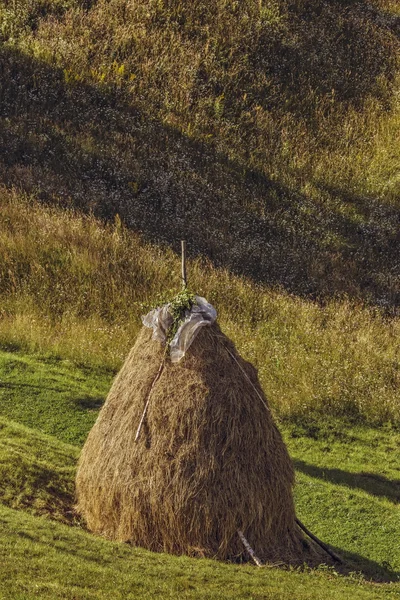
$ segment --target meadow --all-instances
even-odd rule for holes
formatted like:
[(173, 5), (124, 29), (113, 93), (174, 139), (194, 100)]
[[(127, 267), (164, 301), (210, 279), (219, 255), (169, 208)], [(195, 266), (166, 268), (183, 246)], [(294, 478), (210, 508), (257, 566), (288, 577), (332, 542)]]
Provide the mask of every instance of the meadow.
[(74, 511), (74, 478), (79, 450), (95, 418), (112, 379), (112, 373), (80, 367), (66, 359), (3, 350), (0, 355), (0, 556), (0, 597), (5, 599), (56, 598), (82, 600), (97, 598), (203, 598), (218, 599), (233, 598), (287, 600), (294, 598), (304, 600), (358, 598), (362, 599), (395, 598), (399, 595), (400, 557), (398, 507), (400, 488), (398, 462), (399, 432), (390, 428), (376, 428), (349, 424), (336, 418), (299, 424), (279, 423), (296, 469), (295, 503), (298, 516), (317, 535), (330, 544), (345, 563), (332, 567), (288, 569), (272, 565), (259, 569), (252, 565), (226, 564), (214, 561), (156, 554), (124, 544), (113, 543), (90, 534)]
[[(400, 184), (400, 9), (397, 0), (255, 0), (237, 1), (123, 0), (0, 0), (0, 599), (196, 598), (265, 600), (388, 599), (400, 597), (399, 492), (400, 276), (399, 200)], [(215, 305), (221, 328), (255, 367), (296, 468), (295, 500), (298, 517), (344, 559), (344, 566), (292, 569), (272, 564), (262, 568), (152, 553), (92, 536), (74, 512), (74, 479), (78, 454), (113, 380), (137, 334), (145, 311), (173, 297), (181, 287), (179, 240), (187, 239), (189, 288)]]
[(74, 511), (74, 478), (79, 451), (115, 376), (140, 327), (140, 315), (176, 292), (180, 286), (180, 259), (172, 250), (152, 245), (125, 228), (117, 218), (113, 224), (105, 224), (93, 217), (41, 205), (36, 201), (3, 189), (1, 218), (0, 423), (1, 554), (0, 580), (3, 598), (108, 598), (191, 598), (308, 599), (385, 598), (398, 597), (400, 565), (398, 505), (400, 497), (398, 458), (399, 439), (396, 385), (398, 372), (397, 319), (360, 303), (336, 299), (321, 305), (234, 275), (200, 258), (188, 263), (190, 285), (213, 302), (218, 309), (220, 326), (233, 338), (241, 353), (255, 364), (296, 468), (295, 502), (298, 517), (344, 559), (344, 566), (291, 570), (269, 566), (264, 569), (154, 554), (91, 536)]

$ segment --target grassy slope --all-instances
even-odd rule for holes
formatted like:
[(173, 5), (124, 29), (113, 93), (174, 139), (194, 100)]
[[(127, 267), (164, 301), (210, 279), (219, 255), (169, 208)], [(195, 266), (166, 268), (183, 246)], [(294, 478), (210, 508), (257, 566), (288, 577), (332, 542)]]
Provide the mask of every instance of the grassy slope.
[[(372, 577), (399, 577), (398, 470), (394, 461), (398, 444), (397, 431), (356, 426), (356, 420), (373, 423), (396, 422), (399, 416), (398, 389), (399, 379), (398, 318), (388, 318), (399, 306), (398, 252), (399, 8), (394, 0), (344, 3), (336, 0), (245, 2), (144, 2), (67, 0), (0, 1), (0, 142), (6, 150), (0, 158), (0, 245), (0, 339), (3, 347), (41, 351), (47, 358), (1, 352), (1, 414), (79, 445), (94, 419), (99, 402), (136, 333), (143, 302), (153, 302), (158, 291), (179, 285), (178, 261), (171, 251), (148, 246), (119, 224), (104, 228), (96, 221), (24, 204), (26, 194), (45, 202), (91, 210), (108, 219), (119, 212), (124, 222), (153, 240), (171, 243), (185, 235), (195, 250), (230, 269), (269, 284), (256, 285), (198, 260), (190, 265), (192, 285), (216, 304), (224, 330), (234, 339), (242, 353), (259, 367), (262, 383), (277, 412), (291, 420), (283, 429), (297, 468), (296, 501), (300, 518)], [(184, 598), (385, 598), (399, 595), (398, 583), (377, 587), (323, 573), (284, 573), (153, 555), (95, 539), (82, 531), (0, 507), (1, 595), (5, 598), (179, 597)], [(3, 503), (69, 522), (76, 448), (3, 419), (0, 431), (0, 472)], [(314, 417), (318, 413), (344, 416), (354, 424)], [(316, 298), (342, 297), (322, 305), (311, 302)]]
[(310, 0), (306, 3), (284, 0), (229, 2), (222, 0), (206, 2), (99, 0), (90, 3), (82, 0), (20, 0), (14, 3), (0, 0), (0, 101), (0, 140), (6, 151), (0, 159), (0, 181), (47, 202), (76, 207), (109, 218), (118, 212), (130, 228), (143, 231), (148, 238), (173, 244), (186, 235), (192, 252), (205, 254), (226, 267), (307, 297), (347, 294), (393, 311), (399, 305), (398, 256), (399, 128), (399, 9), (392, 0), (375, 0), (344, 3), (339, 0)]
[(257, 570), (251, 566), (239, 567), (199, 559), (177, 558), (161, 554), (155, 555), (139, 549), (132, 549), (125, 545), (112, 543), (90, 536), (82, 531), (0, 507), (0, 580), (2, 584), (0, 594), (2, 600), (27, 600), (33, 598), (73, 600), (114, 599), (144, 599), (151, 598), (208, 599), (287, 600), (291, 599), (302, 600), (348, 599), (373, 600), (395, 598), (398, 594), (398, 587), (393, 584), (362, 584), (356, 579), (340, 579), (328, 573), (313, 572), (309, 574), (289, 573), (276, 569)]
[(67, 523), (77, 522), (76, 517), (73, 512), (74, 496), (74, 475), (78, 451), (76, 447), (62, 443), (57, 439), (42, 434), (36, 430), (26, 428), (21, 425), (0, 417), (0, 478), (1, 484), (0, 501), (11, 508), (28, 510), (37, 515), (44, 514), (54, 519)]
[[(346, 559), (351, 570), (364, 572), (367, 578), (397, 580), (400, 572), (400, 528), (398, 518), (400, 483), (396, 452), (399, 444), (399, 433), (389, 429), (370, 429), (359, 426), (351, 427), (337, 420), (280, 425), (296, 466), (297, 480), (295, 496), (298, 515), (312, 531), (331, 543)], [(60, 385), (52, 392), (53, 418), (48, 423), (37, 415), (37, 428), (55, 437), (9, 422), (3, 416), (0, 431), (0, 454), (1, 502), (11, 507), (25, 509), (36, 515), (45, 514), (65, 522), (72, 522), (71, 508), (72, 504), (74, 468), (78, 449), (58, 440), (68, 439), (79, 445), (90, 427), (96, 413), (92, 412), (89, 418), (75, 403), (71, 403)], [(8, 573), (10, 562), (18, 572), (14, 586), (7, 582), (6, 590), (34, 590), (37, 584), (42, 593), (78, 594), (70, 580), (68, 592), (64, 587), (68, 572), (73, 581), (84, 578), (86, 585), (92, 585), (97, 573), (107, 574), (109, 569), (125, 570), (125, 562), (148, 554), (135, 550), (131, 556), (124, 546), (113, 546), (92, 538), (82, 532), (76, 533), (5, 511), (3, 515), (3, 539), (7, 540), (3, 576)], [(245, 568), (243, 572), (234, 567), (215, 565), (217, 576), (211, 581), (206, 574), (210, 563), (184, 560), (186, 576), (177, 577), (181, 562), (177, 559), (166, 557), (151, 557), (151, 575), (156, 581), (145, 583), (150, 597), (165, 593), (157, 590), (164, 585), (164, 590), (182, 592), (182, 597), (235, 597), (235, 582), (223, 592), (223, 576), (236, 578), (243, 597), (257, 597), (265, 583), (265, 577)], [(1, 369), (17, 376), (21, 385), (13, 393), (13, 403), (3, 404), (3, 413), (13, 418), (17, 417), (13, 406), (18, 405), (18, 420), (32, 423), (30, 384), (39, 373), (44, 390), (52, 385), (55, 377), (83, 394), (87, 390), (88, 382), (82, 380), (80, 369), (64, 362), (56, 362), (2, 351), (0, 357)], [(321, 598), (325, 585), (330, 585), (332, 574), (297, 575), (268, 571), (268, 581), (278, 598), (289, 598), (287, 589), (299, 587), (299, 598)], [(89, 548), (99, 547), (102, 559), (96, 566), (86, 560), (80, 549), (85, 544)], [(346, 598), (353, 586), (348, 579), (337, 579), (337, 598)], [(135, 586), (136, 570), (132, 568), (127, 581), (118, 574), (117, 592), (122, 596), (125, 584)], [(30, 557), (25, 574), (21, 573), (20, 556), (29, 552)], [(78, 554), (71, 566), (69, 552), (70, 543), (78, 544)], [(103, 585), (99, 579), (94, 597), (106, 597), (107, 586), (100, 592)], [(397, 585), (375, 593), (384, 597), (398, 589)], [(248, 572), (252, 572), (251, 594), (244, 583)], [(162, 568), (169, 568), (168, 581), (159, 581)], [(368, 586), (353, 590), (372, 598)], [(48, 546), (54, 537), (63, 541), (54, 548)], [(187, 589), (179, 589), (181, 577), (185, 577)], [(20, 370), (19, 363), (31, 364), (31, 369)], [(315, 583), (313, 592), (307, 591), (307, 581)], [(104, 395), (110, 382), (104, 379), (102, 384)], [(36, 570), (34, 581), (29, 583), (31, 569)], [(58, 556), (60, 565), (56, 568), (52, 558)], [(92, 597), (81, 590), (78, 598)], [(114, 553), (125, 559), (110, 560)], [(45, 590), (51, 580), (53, 592)], [(198, 571), (193, 580), (193, 570)]]
[(337, 422), (320, 428), (317, 439), (302, 437), (290, 439), (294, 432), (283, 428), (283, 432), (295, 465), (297, 485), (295, 492), (296, 507), (299, 518), (321, 537), (333, 545), (355, 565), (355, 570), (370, 569), (374, 571), (378, 565), (384, 566), (399, 576), (400, 552), (400, 527), (398, 511), (400, 500), (400, 472), (398, 463), (399, 433), (361, 428), (347, 428), (344, 423)]
[(92, 426), (110, 383), (111, 376), (109, 372), (73, 366), (70, 362), (49, 358), (39, 360), (32, 356), (14, 355), (0, 351), (0, 414), (28, 426), (50, 434), (67, 443), (78, 445), (83, 444), (88, 431)]

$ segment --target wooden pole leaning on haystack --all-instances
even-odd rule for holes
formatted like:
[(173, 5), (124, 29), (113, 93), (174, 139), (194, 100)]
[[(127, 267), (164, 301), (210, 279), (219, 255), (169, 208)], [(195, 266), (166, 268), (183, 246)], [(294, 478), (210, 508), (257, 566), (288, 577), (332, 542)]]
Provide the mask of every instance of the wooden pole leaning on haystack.
[(343, 563), (342, 559), (335, 553), (331, 549), (329, 546), (322, 541), (316, 536), (296, 517), (296, 523), (306, 534), (309, 537), (315, 542), (329, 555), (337, 562), (341, 565)]
[(158, 372), (155, 378), (152, 383), (148, 396), (138, 427), (136, 433), (135, 438), (135, 442), (137, 442), (139, 438), (140, 432), (146, 415), (150, 401), (153, 389), (154, 389), (156, 383), (160, 377), (163, 370), (165, 364), (166, 352), (165, 352)]
[(241, 530), (238, 530), (238, 534), (241, 541), (252, 559), (258, 567), (262, 567), (263, 566), (261, 561), (260, 560), (256, 555), (254, 551), (250, 545), (248, 541)]
[[(303, 530), (305, 534), (316, 543), (329, 555), (337, 562), (341, 564), (343, 562), (340, 557), (333, 552), (327, 544), (326, 544), (316, 536), (296, 517), (296, 522), (299, 527)], [(262, 564), (255, 554), (253, 550), (241, 531), (238, 529), (238, 534), (241, 540), (249, 554), (257, 566), (262, 566)], [(252, 383), (248, 376), (239, 363), (235, 357), (229, 350), (228, 348), (225, 348), (229, 354), (239, 367), (252, 386), (255, 392), (259, 397), (261, 401), (265, 407), (269, 412), (270, 409), (266, 404), (258, 391)]]

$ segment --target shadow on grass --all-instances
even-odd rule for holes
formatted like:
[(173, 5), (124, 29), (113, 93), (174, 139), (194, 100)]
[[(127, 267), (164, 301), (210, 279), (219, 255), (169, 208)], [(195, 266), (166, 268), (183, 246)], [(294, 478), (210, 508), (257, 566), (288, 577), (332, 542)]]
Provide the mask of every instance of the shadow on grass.
[[(20, 390), (24, 398), (28, 393), (28, 399), (30, 394), (36, 396), (42, 393), (54, 392), (60, 394), (60, 393), (65, 395), (68, 391), (68, 386), (62, 387), (53, 387), (46, 384), (40, 385), (20, 382), (16, 383), (0, 381), (0, 389), (6, 389), (13, 390), (17, 395)], [(79, 410), (86, 411), (98, 411), (104, 403), (104, 397), (86, 395), (78, 398), (72, 396), (70, 400)]]
[(93, 411), (98, 411), (102, 406), (104, 402), (104, 397), (96, 397), (86, 396), (81, 398), (75, 399), (74, 397), (74, 401), (79, 408), (84, 410)]
[(70, 480), (71, 475), (62, 469), (57, 469), (42, 463), (37, 463), (24, 456), (14, 452), (6, 461), (2, 460), (0, 501), (11, 508), (28, 510), (39, 516), (44, 515), (61, 522), (72, 525), (76, 523), (76, 516), (74, 512), (74, 487)]
[(343, 560), (343, 564), (334, 567), (340, 573), (356, 579), (365, 580), (379, 583), (400, 582), (400, 572), (389, 564), (384, 562), (381, 564), (371, 560), (359, 554), (346, 551), (334, 546), (330, 546), (339, 557)]
[(400, 503), (400, 480), (390, 480), (383, 476), (367, 472), (353, 473), (334, 468), (328, 468), (316, 466), (297, 459), (294, 463), (296, 469), (307, 475), (337, 484), (353, 488), (357, 488), (365, 491), (371, 495), (385, 498), (396, 504)]
[(4, 343), (0, 344), (0, 350), (6, 352), (16, 352), (14, 353), (20, 352), (20, 351), (25, 349), (22, 344), (15, 342), (6, 342), (8, 343)]
[[(208, 256), (215, 264), (305, 297), (325, 298), (340, 294), (367, 300), (392, 312), (400, 305), (400, 292), (397, 281), (400, 240), (394, 224), (399, 222), (400, 212), (397, 208), (381, 205), (372, 198), (358, 198), (364, 222), (363, 226), (321, 203), (317, 203), (295, 190), (267, 178), (263, 174), (231, 160), (204, 143), (197, 142), (158, 122), (151, 121), (131, 104), (123, 89), (85, 84), (81, 82), (66, 83), (63, 71), (5, 47), (0, 50), (0, 142), (5, 150), (0, 157), (0, 182), (34, 195), (43, 202), (91, 212), (104, 219), (113, 219), (117, 212), (127, 226), (139, 231), (149, 240), (175, 247), (178, 239), (187, 238), (191, 253)], [(340, 200), (345, 203), (349, 200), (342, 196)]]

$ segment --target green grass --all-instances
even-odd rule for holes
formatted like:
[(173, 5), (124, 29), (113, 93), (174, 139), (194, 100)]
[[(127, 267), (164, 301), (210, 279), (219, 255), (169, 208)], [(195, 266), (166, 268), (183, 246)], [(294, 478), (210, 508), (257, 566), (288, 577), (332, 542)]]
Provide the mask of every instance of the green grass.
[(76, 447), (62, 443), (57, 438), (44, 435), (35, 429), (28, 429), (21, 425), (0, 417), (0, 502), (12, 508), (30, 511), (37, 515), (45, 514), (53, 519), (67, 523), (78, 522), (73, 510), (74, 500), (74, 477), (78, 452)]
[(78, 529), (68, 527), (6, 508), (0, 507), (0, 579), (2, 600), (27, 600), (33, 598), (73, 600), (123, 599), (178, 598), (182, 600), (200, 599), (283, 600), (347, 600), (351, 598), (363, 600), (389, 599), (398, 597), (399, 589), (395, 584), (373, 584), (363, 583), (357, 578), (342, 578), (323, 570), (309, 573), (286, 572), (280, 569), (268, 568), (259, 570), (251, 566), (237, 566), (218, 563), (214, 561), (154, 554), (140, 549), (133, 549), (126, 545), (111, 543), (92, 536)]
[(103, 402), (109, 388), (112, 374), (107, 370), (81, 368), (67, 361), (58, 360), (54, 358), (38, 358), (15, 353), (11, 354), (0, 350), (0, 414), (29, 427), (48, 433), (69, 444), (82, 445), (88, 432), (95, 420), (99, 408)]
[[(0, 355), (2, 373), (8, 372), (7, 378), (20, 381), (17, 388), (3, 388), (3, 416), (0, 420), (0, 502), (8, 507), (23, 509), (24, 513), (0, 508), (0, 545), (3, 558), (0, 568), (3, 598), (29, 598), (37, 594), (44, 598), (106, 598), (112, 592), (115, 598), (177, 597), (182, 598), (278, 598), (282, 599), (357, 598), (391, 598), (400, 594), (400, 523), (398, 517), (400, 494), (400, 471), (398, 465), (399, 432), (389, 427), (374, 428), (349, 424), (339, 419), (311, 419), (279, 424), (296, 468), (295, 502), (298, 516), (314, 533), (332, 545), (345, 560), (346, 570), (355, 574), (342, 576), (329, 569), (300, 573), (270, 568), (260, 571), (250, 566), (243, 567), (153, 554), (121, 544), (113, 544), (94, 537), (84, 531), (71, 513), (75, 465), (80, 446), (96, 416), (98, 408), (91, 407), (90, 419), (76, 402), (70, 402), (65, 391), (68, 387), (78, 396), (84, 396), (97, 377), (104, 396), (111, 381), (110, 375), (86, 368), (84, 378), (81, 370), (69, 362), (4, 351)], [(50, 410), (45, 401), (47, 391), (57, 378), (58, 384), (52, 391), (52, 417), (47, 423), (39, 413), (32, 417), (31, 402), (35, 400), (29, 384), (36, 377), (40, 377), (40, 384), (44, 391), (44, 411)], [(79, 529), (63, 527), (42, 517), (76, 524)], [(19, 422), (30, 424), (33, 429), (7, 420), (18, 418)], [(65, 444), (64, 439), (73, 440), (75, 445)], [(12, 393), (13, 402), (6, 402)], [(367, 583), (371, 581), (392, 583)], [(30, 369), (20, 367), (29, 364)]]
[(295, 465), (297, 485), (295, 489), (295, 498), (298, 517), (317, 535), (337, 548), (339, 553), (353, 563), (355, 570), (369, 571), (386, 578), (391, 571), (391, 577), (399, 580), (400, 552), (400, 522), (398, 513), (400, 500), (400, 471), (398, 461), (398, 452), (400, 437), (397, 431), (359, 427), (349, 427), (342, 421), (327, 421), (315, 426), (311, 431), (296, 427), (283, 428), (284, 436)]

